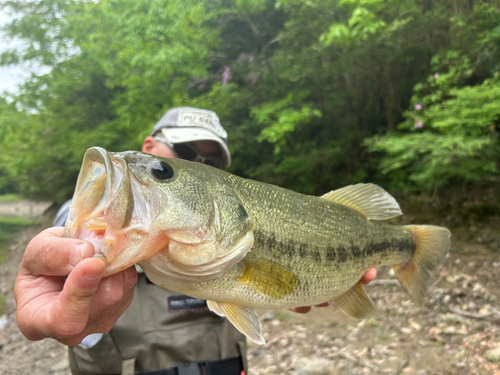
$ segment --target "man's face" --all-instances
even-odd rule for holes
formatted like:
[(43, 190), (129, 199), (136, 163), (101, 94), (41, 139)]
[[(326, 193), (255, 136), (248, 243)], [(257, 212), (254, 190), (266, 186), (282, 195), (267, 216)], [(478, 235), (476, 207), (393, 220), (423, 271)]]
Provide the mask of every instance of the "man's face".
[[(194, 141), (193, 144), (195, 148), (200, 154), (201, 156), (206, 157), (207, 157), (219, 160), (221, 159), (221, 157), (218, 145), (215, 142), (211, 141)], [(198, 162), (202, 161), (196, 160), (194, 161)]]
[[(147, 137), (144, 142), (142, 148), (143, 152), (163, 157), (173, 158), (177, 158), (177, 155), (172, 151), (168, 145), (155, 139), (152, 137)], [(216, 143), (212, 141), (196, 141), (191, 143), (190, 143), (199, 153), (201, 155), (205, 157), (211, 157), (220, 158), (220, 152), (218, 147)], [(199, 160), (195, 160), (196, 162), (200, 162)]]
[[(177, 158), (176, 157), (175, 153), (171, 150), (169, 146), (152, 138), (152, 137), (148, 137), (145, 141), (144, 142), (142, 150), (144, 152), (162, 157), (175, 158)], [(151, 139), (147, 146), (146, 145), (146, 141), (150, 138), (151, 138)]]

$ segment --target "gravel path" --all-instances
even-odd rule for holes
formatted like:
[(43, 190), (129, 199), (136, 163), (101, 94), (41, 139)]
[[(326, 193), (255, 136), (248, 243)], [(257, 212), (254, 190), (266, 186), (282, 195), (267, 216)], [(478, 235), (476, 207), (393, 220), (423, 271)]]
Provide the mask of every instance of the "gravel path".
[[(436, 274), (424, 307), (418, 308), (413, 305), (386, 268), (379, 270), (381, 281), (365, 287), (377, 305), (378, 314), (369, 319), (358, 321), (347, 318), (334, 307), (314, 308), (309, 314), (296, 314), (288, 310), (262, 312), (263, 330), (268, 344), (261, 347), (250, 343), (249, 360), (251, 374), (291, 374), (295, 375), (346, 374), (392, 374), (437, 375), (500, 374), (500, 309), (499, 305), (500, 253), (475, 234), (484, 232), (476, 227), (472, 233), (467, 227), (451, 232), (460, 234), (453, 238), (451, 253)], [(47, 220), (44, 224), (30, 228), (20, 233), (11, 245), (7, 261), (0, 266), (0, 293), (6, 297), (6, 324), (0, 331), (0, 373), (5, 375), (24, 374), (47, 374), (64, 375), (69, 374), (65, 347), (53, 340), (30, 342), (21, 335), (16, 325), (13, 286), (24, 249), (31, 238), (51, 222)]]

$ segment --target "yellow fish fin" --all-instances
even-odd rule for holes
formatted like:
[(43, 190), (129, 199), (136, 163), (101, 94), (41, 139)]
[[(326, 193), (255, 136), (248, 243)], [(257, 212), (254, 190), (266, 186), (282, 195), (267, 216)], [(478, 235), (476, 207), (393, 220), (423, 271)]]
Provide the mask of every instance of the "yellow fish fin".
[(368, 220), (385, 220), (402, 215), (402, 212), (395, 198), (378, 186), (373, 184), (357, 184), (344, 187), (325, 194), (321, 198), (346, 206), (360, 213)]
[(295, 274), (289, 270), (278, 264), (267, 260), (259, 259), (245, 259), (242, 261), (243, 267), (243, 273), (237, 280), (248, 287), (261, 294), (267, 297), (274, 298), (280, 298), (292, 293), (296, 290), (299, 284), (299, 280)]
[(351, 288), (341, 295), (337, 297), (332, 302), (347, 315), (355, 319), (360, 319), (374, 314), (376, 310), (372, 300), (368, 296), (364, 290), (360, 282), (358, 282)]
[(409, 262), (403, 265), (393, 265), (397, 278), (414, 303), (421, 307), (426, 293), (430, 277), (430, 272), (436, 269), (443, 260), (447, 253), (450, 247), (450, 240), (451, 234), (449, 230), (443, 227), (424, 225), (409, 225), (402, 227), (411, 231), (416, 243), (416, 248), (412, 258)]
[(221, 308), (219, 303), (214, 301), (207, 300), (207, 305), (209, 309), (209, 310), (222, 317), (225, 317), (225, 314), (223, 309)]
[(210, 310), (221, 316), (224, 316), (242, 333), (257, 344), (261, 345), (265, 345), (265, 340), (262, 334), (262, 326), (258, 316), (254, 310), (250, 308), (241, 306), (234, 304), (223, 302), (207, 301), (207, 304)]

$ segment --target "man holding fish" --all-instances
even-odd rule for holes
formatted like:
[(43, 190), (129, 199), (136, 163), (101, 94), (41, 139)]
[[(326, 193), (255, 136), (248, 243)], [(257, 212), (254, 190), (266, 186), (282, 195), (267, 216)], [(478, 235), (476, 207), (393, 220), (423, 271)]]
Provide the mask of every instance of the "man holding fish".
[[(63, 227), (53, 227), (42, 232), (33, 239), (27, 247), (15, 286), (17, 306), (17, 322), (22, 333), (30, 340), (38, 340), (49, 337), (70, 346), (71, 371), (75, 374), (100, 373), (144, 373), (166, 369), (166, 374), (198, 374), (207, 369), (216, 374), (240, 374), (246, 364), (245, 337), (225, 320), (208, 311), (205, 301), (169, 291), (151, 283), (140, 270), (139, 276), (135, 267), (130, 267), (103, 279), (106, 264), (95, 255), (94, 245), (88, 241), (63, 237)], [(142, 151), (157, 156), (190, 160), (221, 168), (230, 166), (231, 158), (227, 145), (227, 135), (214, 112), (186, 107), (169, 110), (155, 126), (152, 133), (143, 142)], [(58, 214), (55, 225), (64, 225), (68, 214), (69, 205), (65, 205)], [(370, 268), (360, 281), (367, 283), (376, 276), (376, 269)], [(293, 308), (298, 312), (308, 312), (311, 306)]]

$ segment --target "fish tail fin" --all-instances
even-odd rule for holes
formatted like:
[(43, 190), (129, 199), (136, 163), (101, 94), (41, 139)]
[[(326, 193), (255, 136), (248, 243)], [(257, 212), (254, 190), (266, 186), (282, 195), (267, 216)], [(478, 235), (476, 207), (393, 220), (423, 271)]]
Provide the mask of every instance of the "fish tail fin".
[(407, 263), (402, 265), (393, 266), (397, 277), (402, 286), (415, 304), (421, 306), (427, 290), (430, 277), (430, 273), (438, 267), (444, 259), (450, 247), (450, 238), (451, 234), (449, 230), (443, 227), (424, 225), (408, 225), (403, 228), (410, 230), (415, 240), (416, 248), (411, 260)]

